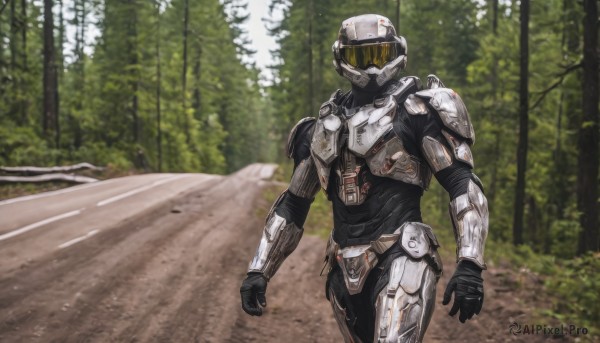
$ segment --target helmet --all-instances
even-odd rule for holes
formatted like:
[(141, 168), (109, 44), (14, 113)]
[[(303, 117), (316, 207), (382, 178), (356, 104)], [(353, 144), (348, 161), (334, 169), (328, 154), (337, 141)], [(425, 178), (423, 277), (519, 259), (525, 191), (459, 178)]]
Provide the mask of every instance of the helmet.
[(334, 57), (334, 65), (337, 72), (346, 78), (354, 85), (364, 89), (378, 89), (392, 79), (407, 65), (407, 44), (404, 38), (396, 35), (396, 31), (390, 20), (384, 16), (373, 14), (365, 14), (344, 20), (340, 29), (338, 38), (332, 46)]

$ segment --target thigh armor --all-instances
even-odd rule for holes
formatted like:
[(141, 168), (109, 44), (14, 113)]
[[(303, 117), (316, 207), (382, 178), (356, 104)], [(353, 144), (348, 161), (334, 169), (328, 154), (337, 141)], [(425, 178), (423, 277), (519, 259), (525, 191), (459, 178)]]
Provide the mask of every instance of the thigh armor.
[[(333, 269), (330, 273), (341, 273), (345, 288), (341, 290), (329, 281), (328, 296), (333, 308), (334, 314), (346, 343), (367, 341), (365, 334), (371, 334), (374, 342), (420, 342), (430, 321), (434, 306), (436, 283), (442, 271), (441, 260), (437, 252), (438, 243), (429, 226), (419, 222), (406, 222), (391, 234), (386, 234), (367, 245), (340, 248), (331, 238), (328, 244), (327, 253)], [(374, 325), (371, 330), (360, 330), (354, 326), (357, 317), (374, 310)], [(369, 307), (358, 309), (356, 304), (352, 304), (356, 299), (355, 295), (375, 304), (374, 308)], [(369, 276), (375, 268), (378, 275), (374, 278)], [(397, 253), (389, 255), (387, 251), (395, 249)], [(369, 321), (361, 318), (362, 323)]]

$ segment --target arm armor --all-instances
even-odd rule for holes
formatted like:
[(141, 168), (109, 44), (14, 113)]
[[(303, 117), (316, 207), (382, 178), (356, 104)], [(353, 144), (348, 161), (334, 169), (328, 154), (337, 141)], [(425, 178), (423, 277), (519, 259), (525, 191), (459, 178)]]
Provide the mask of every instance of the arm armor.
[(468, 186), (467, 193), (460, 195), (450, 202), (449, 209), (453, 224), (455, 236), (457, 244), (457, 261), (464, 260), (469, 260), (475, 263), (483, 269), (486, 269), (484, 258), (484, 248), (488, 230), (489, 216), (487, 200), (478, 184), (470, 180)]
[[(272, 278), (285, 259), (295, 250), (303, 234), (302, 226), (307, 215), (310, 204), (320, 187), (313, 158), (309, 155), (297, 163), (289, 186), (275, 202), (268, 214), (261, 240), (254, 257), (249, 265), (248, 272), (255, 272), (263, 274), (268, 280)], [(296, 160), (305, 156), (298, 156), (298, 152), (294, 149), (298, 127), (308, 120), (303, 120), (293, 129), (289, 139), (288, 148), (288, 154)]]
[(282, 217), (272, 212), (266, 223), (261, 240), (254, 257), (249, 266), (248, 272), (258, 272), (263, 274), (269, 281), (283, 262), (286, 257), (294, 251), (298, 244), (303, 233), (303, 229), (298, 227), (294, 222), (289, 223)]
[[(478, 178), (469, 171), (473, 163), (461, 166), (455, 162), (458, 158), (453, 159), (445, 145), (433, 138), (425, 136), (423, 142), (423, 149), (425, 158), (436, 173), (436, 177), (451, 194), (462, 194), (454, 197), (450, 204), (450, 214), (452, 219), (457, 247), (457, 262), (464, 259), (474, 261), (481, 269), (486, 269), (483, 256), (485, 242), (488, 231), (488, 220), (489, 216), (487, 200), (483, 193)], [(448, 171), (458, 171), (442, 178), (442, 174)], [(466, 193), (464, 187), (466, 182)]]
[[(414, 97), (409, 97), (404, 105), (409, 114), (416, 116), (428, 114), (430, 108), (439, 117), (443, 127), (426, 133), (421, 142), (421, 149), (425, 158), (441, 184), (451, 193), (450, 214), (452, 219), (457, 246), (457, 261), (464, 260), (470, 260), (483, 269), (487, 268), (484, 261), (484, 246), (488, 231), (489, 214), (487, 200), (483, 193), (481, 184), (477, 177), (469, 171), (474, 167), (473, 157), (470, 148), (476, 138), (466, 108), (460, 97), (452, 90), (444, 87), (439, 79), (430, 76), (430, 89), (417, 92)], [(425, 104), (427, 100), (429, 107)]]

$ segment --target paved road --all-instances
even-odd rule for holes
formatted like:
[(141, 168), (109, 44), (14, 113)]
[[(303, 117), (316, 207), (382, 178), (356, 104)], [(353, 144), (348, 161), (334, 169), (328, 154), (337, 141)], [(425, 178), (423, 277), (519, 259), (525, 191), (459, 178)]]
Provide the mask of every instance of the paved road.
[[(265, 314), (261, 317), (247, 316), (239, 306), (239, 286), (259, 239), (270, 202), (264, 198), (265, 187), (282, 188), (267, 180), (273, 173), (275, 165), (253, 164), (231, 175), (221, 176), (198, 174), (152, 174), (126, 177), (32, 196), (0, 201), (0, 342), (100, 342), (224, 342), (229, 343), (262, 342), (329, 343), (342, 341), (324, 294), (324, 278), (319, 276), (325, 244), (322, 239), (305, 235), (296, 249), (269, 284)], [(446, 315), (448, 308), (440, 305), (443, 290), (453, 270), (453, 255), (443, 256), (446, 270), (438, 285), (438, 306), (424, 342), (516, 342), (526, 338), (508, 335), (508, 325), (514, 321), (525, 323), (530, 321), (536, 293), (511, 286), (518, 284), (513, 270), (491, 268), (486, 273), (486, 302), (481, 316), (465, 325)], [(545, 342), (545, 336), (526, 337), (529, 343)], [(275, 189), (268, 193), (276, 196)]]
[[(239, 302), (239, 285), (260, 235), (263, 223), (257, 212), (269, 206), (262, 194), (275, 165), (253, 164), (229, 176), (194, 174), (153, 174), (125, 177), (38, 195), (0, 201), (0, 342), (245, 342), (258, 331), (246, 328), (265, 324), (241, 313)], [(302, 245), (314, 250), (311, 268), (318, 264), (322, 247), (317, 250), (311, 242), (322, 244), (321, 240), (310, 238)], [(277, 307), (277, 297), (272, 297), (273, 307)]]

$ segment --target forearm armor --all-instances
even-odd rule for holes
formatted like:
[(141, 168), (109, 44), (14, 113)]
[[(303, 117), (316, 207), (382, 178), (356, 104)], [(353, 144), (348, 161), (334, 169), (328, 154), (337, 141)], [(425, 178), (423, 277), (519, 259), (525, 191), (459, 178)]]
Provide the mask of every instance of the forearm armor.
[(293, 222), (289, 223), (282, 217), (272, 212), (264, 229), (263, 234), (255, 255), (249, 266), (248, 272), (257, 272), (261, 273), (269, 280), (276, 272), (286, 257), (294, 251), (298, 244), (303, 233), (303, 229), (296, 226)]
[(257, 272), (262, 274), (269, 280), (276, 272), (283, 262), (296, 248), (303, 234), (303, 225), (310, 203), (319, 189), (319, 184), (313, 160), (309, 157), (301, 162), (296, 168), (292, 177), (289, 188), (277, 199), (267, 216), (267, 221), (263, 231), (261, 240), (254, 257), (249, 266), (248, 272)]
[(457, 261), (464, 260), (469, 260), (475, 263), (483, 269), (486, 269), (484, 258), (484, 248), (486, 239), (488, 232), (488, 226), (489, 216), (487, 200), (479, 186), (470, 179), (468, 187), (467, 193), (460, 195), (450, 202), (450, 214), (452, 219), (457, 246)]

